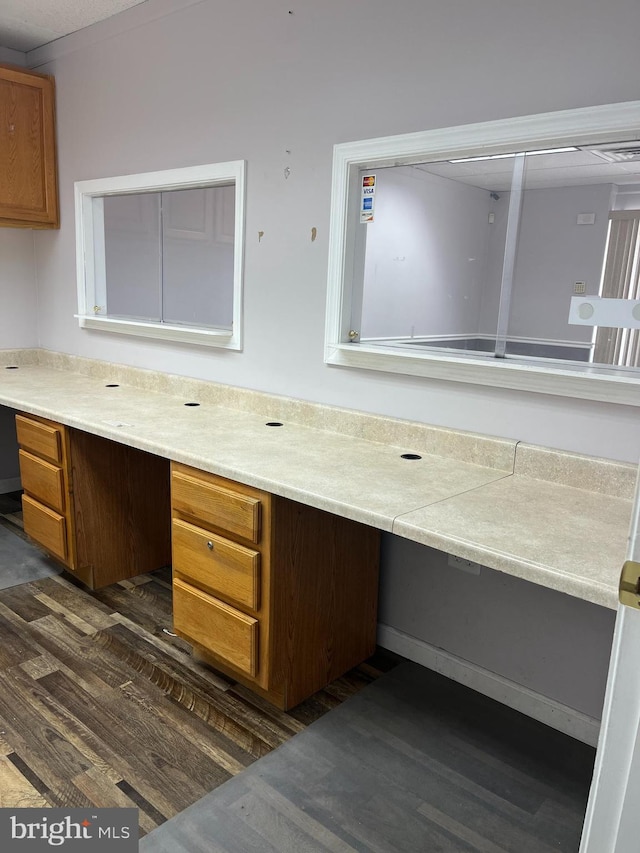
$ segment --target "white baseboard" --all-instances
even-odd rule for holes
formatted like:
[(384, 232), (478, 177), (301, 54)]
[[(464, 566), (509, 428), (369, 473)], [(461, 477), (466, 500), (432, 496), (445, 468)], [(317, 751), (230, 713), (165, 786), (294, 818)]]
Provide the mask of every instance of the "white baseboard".
[(378, 644), (385, 648), (454, 680), (572, 737), (593, 746), (597, 746), (600, 721), (472, 663), (386, 625), (378, 624)]
[(21, 484), (21, 480), (18, 476), (17, 478), (0, 479), (0, 494), (5, 494), (20, 490), (22, 488)]

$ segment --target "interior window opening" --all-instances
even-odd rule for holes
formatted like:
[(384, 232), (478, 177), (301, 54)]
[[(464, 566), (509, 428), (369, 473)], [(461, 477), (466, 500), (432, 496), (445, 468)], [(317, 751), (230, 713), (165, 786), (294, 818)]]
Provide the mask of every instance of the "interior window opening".
[(83, 328), (234, 349), (242, 349), (242, 297), (244, 242), (244, 160), (80, 182), (75, 185), (78, 288), (78, 321)]
[(351, 325), (351, 342), (402, 350), (446, 352), (473, 358), (523, 359), (637, 368), (640, 364), (639, 331), (573, 324), (569, 321), (572, 299), (577, 296), (640, 300), (640, 238), (640, 147), (637, 141), (614, 141), (478, 155), (388, 167), (358, 168), (358, 192), (350, 194), (349, 215), (359, 225), (354, 238)]

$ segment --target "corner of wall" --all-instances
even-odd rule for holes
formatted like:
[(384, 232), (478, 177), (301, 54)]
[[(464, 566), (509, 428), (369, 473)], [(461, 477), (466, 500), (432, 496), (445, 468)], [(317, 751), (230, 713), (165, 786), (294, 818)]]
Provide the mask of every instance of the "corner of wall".
[(23, 67), (27, 67), (27, 57), (26, 53), (13, 49), (0, 46), (0, 62), (11, 64)]

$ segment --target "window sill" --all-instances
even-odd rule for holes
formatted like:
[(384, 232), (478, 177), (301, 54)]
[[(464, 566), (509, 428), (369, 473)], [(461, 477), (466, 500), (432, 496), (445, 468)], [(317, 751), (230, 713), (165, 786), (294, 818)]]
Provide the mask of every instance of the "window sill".
[(611, 369), (568, 364), (550, 366), (548, 362), (538, 364), (517, 358), (491, 359), (481, 356), (447, 356), (439, 354), (405, 352), (379, 346), (356, 344), (328, 345), (324, 362), (332, 365), (365, 369), (480, 385), (634, 406), (640, 406), (640, 375), (621, 375), (617, 369)]
[(242, 349), (239, 336), (231, 330), (221, 329), (201, 329), (168, 324), (116, 319), (107, 317), (75, 315), (81, 328), (97, 330), (148, 338), (223, 348), (238, 351)]

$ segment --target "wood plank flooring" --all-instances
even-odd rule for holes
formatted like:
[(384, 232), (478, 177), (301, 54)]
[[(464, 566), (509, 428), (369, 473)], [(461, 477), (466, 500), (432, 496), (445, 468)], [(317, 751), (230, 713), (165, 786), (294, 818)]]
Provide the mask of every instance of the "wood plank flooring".
[(171, 572), (167, 569), (91, 592), (64, 574), (0, 590), (0, 807), (22, 806), (97, 807), (139, 807), (141, 837), (283, 743), (378, 676), (389, 665), (383, 655), (380, 662), (364, 664), (290, 712), (280, 712), (246, 690), (193, 660), (189, 646), (171, 633)]
[(420, 666), (406, 662), (394, 668), (301, 733), (141, 840), (142, 853), (354, 853), (577, 853), (595, 750)]
[[(141, 850), (151, 853), (350, 853), (553, 853), (577, 853), (595, 750), (436, 674), (383, 652), (288, 713), (278, 711), (245, 689), (192, 660), (189, 646), (171, 633), (171, 573), (166, 569), (90, 593), (66, 573), (0, 590), (0, 806), (136, 806), (139, 810)], [(14, 503), (0, 502), (0, 526), (21, 522)]]

